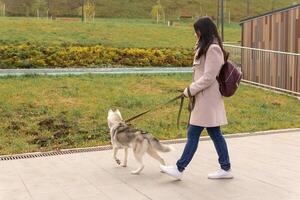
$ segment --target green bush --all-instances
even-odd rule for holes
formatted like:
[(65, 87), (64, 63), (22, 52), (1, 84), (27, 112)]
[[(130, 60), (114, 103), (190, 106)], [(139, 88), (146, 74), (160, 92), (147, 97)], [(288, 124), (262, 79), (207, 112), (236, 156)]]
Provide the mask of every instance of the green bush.
[(174, 66), (178, 67), (191, 66), (193, 58), (193, 50), (191, 49), (176, 48), (164, 49), (150, 49), (128, 48), (117, 48), (105, 47), (100, 45), (90, 46), (73, 45), (69, 46), (59, 45), (54, 45), (28, 44), (29, 43), (20, 45), (14, 44), (0, 45), (0, 68), (55, 68), (62, 67), (60, 68), (75, 67), (95, 67), (118, 66)]

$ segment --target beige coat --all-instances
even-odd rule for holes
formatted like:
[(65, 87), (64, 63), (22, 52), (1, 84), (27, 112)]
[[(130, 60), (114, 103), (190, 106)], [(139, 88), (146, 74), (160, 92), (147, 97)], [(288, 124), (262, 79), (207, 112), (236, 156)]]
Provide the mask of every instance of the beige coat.
[[(200, 126), (205, 127), (214, 127), (223, 125), (227, 124), (227, 120), (223, 97), (220, 93), (218, 83), (216, 78), (221, 68), (224, 63), (224, 58), (223, 53), (219, 45), (213, 43), (209, 48), (205, 56), (201, 56), (201, 59), (196, 59), (196, 54), (195, 56), (193, 66), (193, 83), (190, 84), (190, 91), (192, 96), (195, 96), (196, 101), (195, 106), (191, 114), (190, 123), (192, 125)], [(188, 96), (187, 87), (184, 92), (185, 96)]]

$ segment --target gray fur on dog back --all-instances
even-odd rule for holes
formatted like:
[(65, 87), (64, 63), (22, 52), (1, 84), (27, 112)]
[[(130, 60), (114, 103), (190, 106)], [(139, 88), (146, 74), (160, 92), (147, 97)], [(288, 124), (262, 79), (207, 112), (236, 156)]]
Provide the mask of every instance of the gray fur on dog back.
[(149, 133), (139, 129), (133, 128), (124, 123), (120, 123), (113, 131), (113, 136), (112, 136), (117, 143), (121, 144), (121, 146), (129, 147), (129, 146), (132, 142), (137, 143), (142, 142), (146, 139), (150, 145), (155, 149), (161, 152), (168, 152), (172, 149), (168, 146), (164, 145), (159, 142), (159, 140)]

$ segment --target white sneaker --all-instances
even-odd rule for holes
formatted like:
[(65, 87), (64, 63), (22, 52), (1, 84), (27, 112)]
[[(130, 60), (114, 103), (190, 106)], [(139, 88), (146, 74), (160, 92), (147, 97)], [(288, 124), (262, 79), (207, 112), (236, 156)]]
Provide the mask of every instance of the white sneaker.
[(181, 180), (182, 176), (183, 173), (178, 170), (177, 166), (170, 166), (160, 165), (160, 167), (161, 171), (171, 176), (177, 180)]
[(218, 171), (208, 174), (208, 178), (211, 179), (229, 179), (233, 178), (233, 176), (231, 172), (231, 170), (227, 171), (223, 170), (224, 169), (219, 169)]

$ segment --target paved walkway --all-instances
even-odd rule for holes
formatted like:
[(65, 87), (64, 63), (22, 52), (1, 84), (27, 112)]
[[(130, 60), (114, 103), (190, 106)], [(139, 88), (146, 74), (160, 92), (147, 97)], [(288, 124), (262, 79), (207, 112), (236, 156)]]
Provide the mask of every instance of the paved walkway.
[[(128, 172), (137, 166), (130, 152), (128, 169), (117, 166), (112, 159), (112, 150), (104, 151), (55, 156), (49, 157), (7, 161), (0, 161), (0, 200), (13, 200), (17, 199), (24, 200), (106, 200), (110, 199), (123, 200), (142, 200), (146, 199), (165, 200), (183, 200), (187, 199), (206, 200), (300, 200), (300, 175), (299, 171), (300, 161), (300, 131), (273, 134), (234, 138), (227, 138), (235, 178), (231, 180), (208, 180), (206, 174), (218, 168), (216, 154), (211, 140), (200, 141), (199, 147), (193, 161), (185, 172), (183, 181), (176, 181), (164, 174), (160, 173), (158, 163), (149, 157), (145, 157), (146, 166), (141, 175), (132, 175)], [(175, 144), (175, 151), (163, 155), (169, 163), (174, 163), (182, 151), (184, 144)]]
[(68, 68), (46, 69), (0, 69), (0, 76), (17, 75), (31, 75), (35, 74), (40, 75), (68, 75), (95, 74), (152, 74), (175, 73), (191, 73), (193, 68), (189, 67), (137, 67), (125, 68), (127, 67), (123, 67), (121, 68)]

